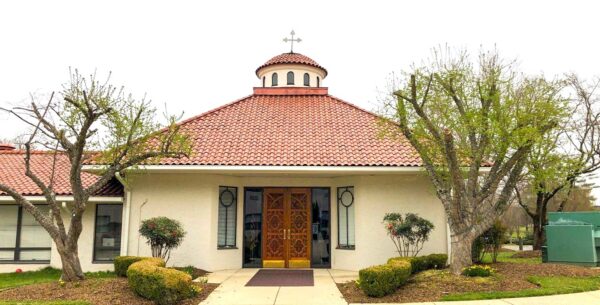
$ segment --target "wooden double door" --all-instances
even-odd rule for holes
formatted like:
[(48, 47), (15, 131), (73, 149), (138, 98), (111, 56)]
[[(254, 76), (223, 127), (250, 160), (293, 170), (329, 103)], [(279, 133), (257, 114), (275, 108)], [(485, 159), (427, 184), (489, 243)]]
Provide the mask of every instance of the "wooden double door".
[(311, 246), (311, 192), (309, 188), (265, 188), (263, 195), (263, 226), (262, 230), (263, 234), (262, 242), (263, 256), (263, 268), (310, 268)]

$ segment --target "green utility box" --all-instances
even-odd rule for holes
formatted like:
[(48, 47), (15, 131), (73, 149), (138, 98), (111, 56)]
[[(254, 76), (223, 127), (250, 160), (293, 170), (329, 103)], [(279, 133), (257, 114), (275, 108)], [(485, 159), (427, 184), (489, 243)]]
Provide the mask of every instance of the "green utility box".
[(548, 262), (557, 262), (588, 266), (600, 266), (600, 212), (548, 212), (548, 224), (546, 227), (546, 252)]

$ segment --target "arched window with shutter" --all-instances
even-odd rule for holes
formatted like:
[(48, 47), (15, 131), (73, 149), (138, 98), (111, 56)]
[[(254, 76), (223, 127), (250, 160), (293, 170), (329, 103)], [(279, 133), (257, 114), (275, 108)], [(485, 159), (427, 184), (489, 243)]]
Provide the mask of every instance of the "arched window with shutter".
[(310, 86), (310, 77), (308, 73), (305, 73), (303, 78), (304, 86)]
[(278, 84), (278, 77), (277, 73), (273, 73), (272, 76), (272, 81), (271, 85), (273, 86), (277, 86)]
[(320, 87), (320, 79), (317, 75), (316, 82), (316, 87)]
[(263, 76), (262, 81), (262, 87), (265, 87), (266, 83), (266, 78), (267, 77)]
[(295, 81), (294, 83), (294, 73), (291, 71), (290, 70), (287, 74), (287, 85), (294, 85)]

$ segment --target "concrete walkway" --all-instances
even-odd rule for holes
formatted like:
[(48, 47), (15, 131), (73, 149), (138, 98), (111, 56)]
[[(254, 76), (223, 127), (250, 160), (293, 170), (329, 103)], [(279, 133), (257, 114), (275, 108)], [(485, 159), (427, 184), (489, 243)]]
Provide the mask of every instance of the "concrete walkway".
[[(246, 284), (259, 269), (239, 269), (237, 270), (228, 270), (211, 273), (208, 277), (208, 282), (220, 284), (201, 305), (232, 305), (236, 304), (249, 305), (293, 305), (297, 304), (308, 305), (348, 305), (337, 288), (335, 283), (341, 283), (357, 279), (357, 272), (350, 271), (319, 269), (314, 269), (314, 287), (245, 287)], [(414, 305), (418, 304), (425, 305), (600, 305), (600, 290), (582, 293), (536, 297), (491, 300), (445, 302), (401, 303), (405, 305)], [(376, 305), (397, 305), (392, 303), (379, 303)]]
[(309, 305), (345, 305), (347, 304), (336, 286), (334, 275), (341, 281), (351, 280), (355, 278), (355, 273), (322, 269), (314, 269), (314, 286), (310, 287), (245, 287), (246, 284), (259, 269), (240, 269), (238, 270), (228, 270), (216, 272), (209, 274), (208, 279), (208, 283), (220, 283), (220, 286), (211, 293), (208, 298), (201, 303), (203, 305), (231, 305), (235, 304), (250, 305), (294, 305), (298, 304)]

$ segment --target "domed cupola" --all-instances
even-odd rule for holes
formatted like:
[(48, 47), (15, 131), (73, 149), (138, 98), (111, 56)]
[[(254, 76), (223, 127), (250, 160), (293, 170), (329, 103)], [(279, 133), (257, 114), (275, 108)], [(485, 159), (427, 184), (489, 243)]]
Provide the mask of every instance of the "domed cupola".
[(256, 74), (262, 82), (260, 87), (323, 87), (322, 81), (327, 75), (327, 70), (312, 59), (304, 55), (297, 53), (291, 52), (281, 54), (274, 57), (269, 60), (264, 64), (257, 68)]
[(256, 74), (261, 81), (261, 87), (291, 87), (318, 88), (322, 87), (322, 81), (327, 75), (327, 70), (312, 59), (306, 56), (293, 51), (294, 42), (301, 42), (301, 38), (294, 38), (295, 33), (292, 29), (290, 38), (285, 37), (282, 41), (291, 43), (290, 52), (278, 55), (272, 58), (256, 69)]

